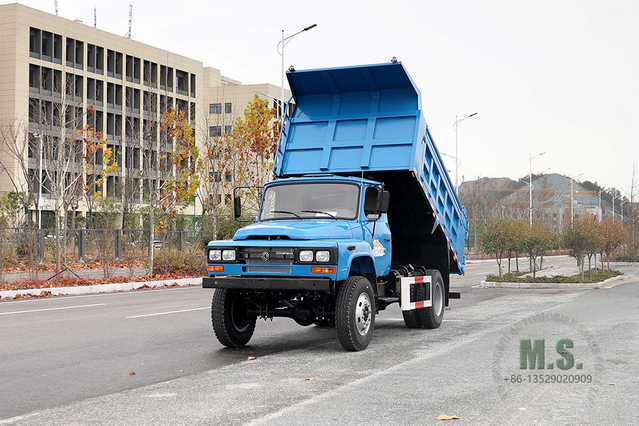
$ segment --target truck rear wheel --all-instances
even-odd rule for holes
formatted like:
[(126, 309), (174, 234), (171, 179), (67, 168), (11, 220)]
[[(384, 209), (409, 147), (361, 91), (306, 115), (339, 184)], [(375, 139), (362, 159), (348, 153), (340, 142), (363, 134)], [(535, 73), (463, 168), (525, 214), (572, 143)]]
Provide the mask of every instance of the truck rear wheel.
[(426, 274), (431, 276), (432, 288), (431, 298), (432, 302), (432, 307), (424, 308), (419, 310), (420, 318), (423, 328), (430, 329), (434, 329), (439, 327), (443, 319), (445, 298), (444, 283), (441, 273), (437, 270), (428, 270)]
[(256, 318), (248, 315), (244, 297), (237, 290), (227, 289), (216, 289), (214, 293), (212, 301), (211, 314), (213, 328), (218, 341), (222, 344), (228, 347), (238, 348), (247, 344), (251, 338), (254, 332), (256, 323)]
[(417, 309), (406, 311), (402, 311), (403, 317), (405, 324), (408, 328), (422, 328), (422, 325), (420, 317), (419, 310)]
[(432, 306), (427, 308), (415, 309), (407, 311), (402, 311), (405, 324), (408, 328), (420, 328), (431, 329), (438, 328), (443, 320), (445, 295), (443, 278), (438, 270), (427, 270), (425, 274), (431, 277), (432, 287), (432, 292), (431, 296)]
[(351, 276), (340, 287), (337, 295), (336, 314), (335, 321), (339, 340), (341, 344), (346, 350), (353, 351), (359, 351), (365, 349), (371, 341), (374, 329), (375, 316), (374, 295), (372, 287), (367, 278), (360, 276)]

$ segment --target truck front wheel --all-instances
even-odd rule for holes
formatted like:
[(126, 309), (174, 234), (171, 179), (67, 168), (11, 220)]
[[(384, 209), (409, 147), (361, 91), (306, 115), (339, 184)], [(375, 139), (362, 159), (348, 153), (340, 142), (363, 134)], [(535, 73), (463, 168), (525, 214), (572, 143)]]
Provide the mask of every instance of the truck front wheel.
[(339, 340), (341, 344), (346, 350), (353, 351), (359, 351), (365, 349), (369, 344), (372, 338), (374, 328), (375, 316), (374, 295), (372, 287), (368, 279), (361, 276), (351, 276), (338, 289), (335, 321)]
[(230, 289), (216, 289), (214, 293), (212, 301), (211, 314), (213, 328), (216, 336), (220, 343), (228, 347), (238, 348), (247, 344), (251, 338), (254, 332), (256, 323), (256, 318), (248, 315), (245, 299), (238, 291)]

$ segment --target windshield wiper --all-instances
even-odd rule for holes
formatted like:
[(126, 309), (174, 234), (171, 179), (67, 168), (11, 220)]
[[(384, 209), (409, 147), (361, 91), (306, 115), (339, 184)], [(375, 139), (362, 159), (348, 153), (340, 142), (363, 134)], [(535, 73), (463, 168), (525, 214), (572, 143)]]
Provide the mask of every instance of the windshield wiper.
[(325, 211), (311, 210), (303, 210), (300, 212), (307, 212), (320, 214), (324, 214), (336, 220), (337, 220), (337, 217), (333, 214)]
[(296, 213), (291, 211), (283, 210), (274, 210), (269, 213), (280, 213), (293, 215), (297, 218), (301, 219), (302, 217)]

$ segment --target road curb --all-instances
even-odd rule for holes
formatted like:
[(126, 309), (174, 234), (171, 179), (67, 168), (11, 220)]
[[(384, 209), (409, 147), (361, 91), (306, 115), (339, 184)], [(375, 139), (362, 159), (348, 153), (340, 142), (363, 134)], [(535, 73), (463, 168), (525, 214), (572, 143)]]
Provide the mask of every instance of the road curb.
[(597, 283), (526, 283), (504, 282), (493, 282), (482, 280), (478, 286), (473, 286), (473, 288), (497, 288), (520, 289), (595, 289), (610, 288), (622, 283), (624, 275), (620, 275)]
[(134, 290), (152, 288), (162, 288), (180, 286), (188, 286), (201, 285), (202, 277), (196, 278), (188, 278), (165, 280), (121, 283), (101, 284), (85, 286), (57, 287), (32, 289), (10, 290), (0, 291), (0, 300), (9, 300), (19, 298), (68, 295), (78, 295), (104, 293), (129, 291)]

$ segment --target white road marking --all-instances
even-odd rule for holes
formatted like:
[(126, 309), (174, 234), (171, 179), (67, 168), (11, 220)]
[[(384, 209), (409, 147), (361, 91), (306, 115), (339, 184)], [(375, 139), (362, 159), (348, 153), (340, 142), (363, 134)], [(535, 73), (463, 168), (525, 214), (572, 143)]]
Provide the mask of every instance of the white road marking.
[(205, 307), (201, 308), (197, 308), (181, 310), (156, 313), (139, 315), (131, 316), (126, 317), (126, 319), (131, 319), (147, 317), (163, 315), (179, 313), (195, 311), (202, 310), (210, 309), (210, 307)]
[[(404, 318), (384, 318), (376, 317), (375, 321), (377, 322), (394, 321), (400, 322), (404, 322)], [(468, 320), (460, 319), (443, 319), (444, 322), (464, 322)]]
[(28, 313), (41, 312), (72, 309), (83, 308), (101, 306), (107, 305), (104, 303), (100, 303), (98, 304), (80, 305), (64, 307), (50, 308), (39, 309), (29, 310), (10, 312), (4, 312), (0, 313), (0, 315), (8, 315)]

